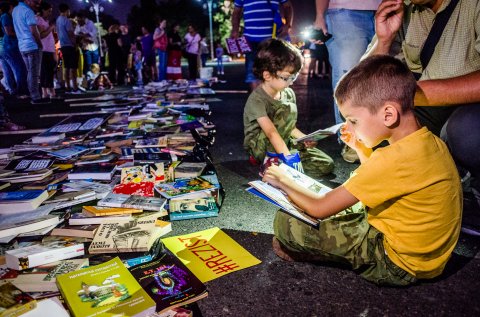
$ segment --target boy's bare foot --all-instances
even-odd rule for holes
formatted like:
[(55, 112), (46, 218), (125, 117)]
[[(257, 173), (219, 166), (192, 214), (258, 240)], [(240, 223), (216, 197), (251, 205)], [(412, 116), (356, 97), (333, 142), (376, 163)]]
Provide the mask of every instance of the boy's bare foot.
[(295, 259), (290, 256), (284, 249), (284, 248), (274, 235), (272, 242), (272, 247), (275, 254), (280, 258), (288, 262), (295, 262)]
[(280, 258), (285, 261), (290, 262), (320, 262), (322, 261), (321, 257), (316, 255), (312, 254), (297, 252), (289, 250), (284, 246), (281, 243), (274, 235), (272, 242), (272, 247), (275, 254)]

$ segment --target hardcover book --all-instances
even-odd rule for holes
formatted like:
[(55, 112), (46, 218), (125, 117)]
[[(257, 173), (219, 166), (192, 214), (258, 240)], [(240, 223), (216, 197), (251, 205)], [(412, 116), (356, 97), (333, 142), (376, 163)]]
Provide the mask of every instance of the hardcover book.
[(149, 295), (156, 303), (156, 311), (162, 313), (176, 307), (185, 305), (199, 300), (206, 297), (208, 293), (205, 285), (174, 255), (168, 249), (164, 248), (158, 258), (147, 263), (128, 268), (132, 274)]
[(110, 193), (96, 204), (99, 206), (110, 207), (130, 208), (154, 211), (161, 211), (166, 203), (166, 200), (162, 198), (152, 197), (133, 196), (122, 194), (116, 194)]
[(26, 313), (31, 310), (35, 308), (37, 305), (36, 301), (30, 296), (20, 290), (11, 283), (6, 283), (1, 285), (0, 286), (0, 317), (10, 317), (19, 316)]
[[(312, 217), (307, 214), (290, 200), (286, 194), (280, 190), (262, 181), (253, 181), (248, 184), (252, 187), (247, 189), (247, 191), (281, 208), (285, 212), (299, 220), (312, 226), (318, 228), (319, 224), (319, 220)], [(287, 174), (291, 176), (295, 183), (304, 188), (318, 194), (326, 193), (331, 190), (330, 188), (288, 166), (284, 164), (280, 164), (279, 167)]]
[(57, 276), (57, 285), (70, 310), (75, 317), (113, 316), (131, 316), (138, 317), (152, 315), (155, 311), (155, 303), (125, 267), (119, 258), (117, 257), (109, 261), (95, 266)]
[(58, 240), (60, 241), (52, 241), (48, 243), (40, 244), (36, 244), (29, 246), (12, 250), (6, 251), (5, 258), (7, 267), (17, 270), (23, 270), (37, 266), (84, 255), (84, 247), (83, 243), (75, 243), (68, 241)]
[(89, 254), (104, 253), (131, 252), (148, 252), (157, 239), (171, 231), (171, 224), (163, 227), (156, 226), (156, 218), (152, 217), (143, 217), (130, 220), (107, 222), (102, 223), (97, 230), (89, 249)]
[(169, 213), (171, 221), (180, 220), (213, 217), (218, 216), (219, 211), (214, 197), (204, 197), (206, 198), (190, 199), (174, 199), (170, 200), (169, 205)]

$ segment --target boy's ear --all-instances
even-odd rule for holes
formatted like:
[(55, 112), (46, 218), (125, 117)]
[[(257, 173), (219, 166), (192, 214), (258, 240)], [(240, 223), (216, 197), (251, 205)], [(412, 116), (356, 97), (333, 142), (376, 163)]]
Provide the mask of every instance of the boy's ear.
[(390, 103), (386, 103), (383, 108), (383, 115), (384, 123), (386, 127), (391, 128), (395, 127), (399, 122), (400, 116), (397, 107), (394, 105)]
[(269, 72), (265, 70), (264, 72), (263, 70), (262, 76), (264, 81), (268, 81), (272, 79), (273, 77), (270, 72)]

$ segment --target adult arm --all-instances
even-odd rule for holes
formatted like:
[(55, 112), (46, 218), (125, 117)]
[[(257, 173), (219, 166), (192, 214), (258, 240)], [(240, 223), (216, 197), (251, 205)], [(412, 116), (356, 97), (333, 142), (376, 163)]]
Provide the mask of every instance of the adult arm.
[(444, 79), (428, 80), (418, 81), (414, 104), (417, 106), (436, 106), (455, 105), (469, 103), (476, 103), (480, 102), (480, 70), (468, 74), (456, 77)]
[(261, 128), (263, 132), (267, 137), (274, 148), (276, 153), (282, 153), (285, 155), (289, 155), (291, 154), (287, 146), (282, 138), (278, 132), (275, 126), (269, 117), (266, 116), (257, 118), (257, 121)]
[(34, 25), (30, 25), (30, 30), (35, 41), (39, 49), (43, 49), (43, 45), (42, 45), (40, 33), (36, 24)]
[(329, 4), (330, 0), (316, 0), (315, 5), (316, 3), (316, 18), (314, 24), (314, 29), (321, 29), (327, 35), (328, 31), (325, 18), (327, 9), (328, 9)]
[(263, 178), (264, 181), (284, 191), (294, 203), (302, 209), (308, 214), (313, 217), (322, 219), (335, 214), (357, 203), (359, 200), (349, 192), (342, 186), (340, 186), (325, 194), (318, 194), (308, 190), (300, 186), (288, 175), (284, 173), (278, 166), (272, 165), (266, 171)]
[(390, 54), (390, 49), (394, 41), (396, 36), (402, 25), (404, 12), (403, 0), (383, 0), (380, 4), (375, 15), (375, 24), (376, 40), (370, 49), (368, 55), (385, 54)]
[(159, 28), (160, 27), (157, 27), (154, 32), (153, 37), (154, 40), (156, 40), (160, 38), (164, 33), (164, 30)]
[(15, 32), (14, 27), (9, 25), (10, 26), (4, 26), (4, 30), (7, 35), (14, 37), (16, 37), (16, 33)]
[(231, 38), (238, 38), (239, 34), (239, 30), (240, 22), (242, 16), (243, 10), (243, 8), (235, 6), (232, 15), (232, 25)]
[(55, 26), (52, 24), (51, 23), (48, 27), (44, 27), (39, 24), (37, 24), (37, 25), (41, 39), (43, 39), (47, 37), (53, 30)]

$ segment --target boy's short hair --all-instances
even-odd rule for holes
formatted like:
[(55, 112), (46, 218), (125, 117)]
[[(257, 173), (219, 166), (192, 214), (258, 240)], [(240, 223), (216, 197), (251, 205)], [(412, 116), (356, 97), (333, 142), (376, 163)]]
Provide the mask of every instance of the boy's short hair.
[(64, 13), (69, 10), (69, 6), (67, 4), (63, 3), (62, 2), (59, 6), (59, 11), (62, 13)]
[(291, 67), (293, 72), (296, 73), (301, 69), (303, 62), (303, 58), (300, 51), (294, 46), (292, 44), (280, 39), (268, 39), (261, 42), (258, 47), (258, 52), (255, 58), (253, 66), (253, 73), (258, 79), (263, 80), (263, 72), (266, 71), (275, 76), (278, 71), (281, 71), (287, 67)]
[(417, 85), (414, 76), (407, 66), (399, 60), (391, 56), (385, 55), (374, 55), (362, 61), (341, 78), (335, 90), (334, 96), (338, 105), (344, 104), (347, 100), (354, 106), (365, 107), (373, 114), (388, 101), (400, 104), (402, 113), (413, 110), (414, 97)]

